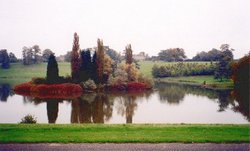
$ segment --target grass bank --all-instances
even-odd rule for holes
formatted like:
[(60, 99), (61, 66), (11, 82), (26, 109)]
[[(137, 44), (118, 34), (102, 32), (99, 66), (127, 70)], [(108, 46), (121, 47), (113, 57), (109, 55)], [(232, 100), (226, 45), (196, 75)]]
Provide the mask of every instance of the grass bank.
[[(187, 77), (175, 77), (163, 78), (155, 79), (155, 81), (169, 83), (179, 83), (191, 85), (196, 85), (211, 89), (233, 89), (233, 81), (229, 79), (225, 79), (222, 81), (217, 80), (212, 76), (189, 76)], [(205, 81), (205, 86), (204, 84)]]
[(134, 125), (126, 124), (106, 125), (100, 124), (66, 125), (60, 125), (38, 124), (34, 125), (16, 124), (0, 124), (0, 143), (39, 143), (43, 142), (52, 143), (107, 143), (111, 142), (118, 143), (126, 143), (130, 142), (135, 143), (158, 143), (165, 142), (202, 143), (208, 142), (219, 143), (233, 143), (250, 142), (250, 135), (249, 137), (250, 126), (249, 124), (241, 125), (196, 125), (182, 124), (184, 125), (176, 124), (132, 124)]

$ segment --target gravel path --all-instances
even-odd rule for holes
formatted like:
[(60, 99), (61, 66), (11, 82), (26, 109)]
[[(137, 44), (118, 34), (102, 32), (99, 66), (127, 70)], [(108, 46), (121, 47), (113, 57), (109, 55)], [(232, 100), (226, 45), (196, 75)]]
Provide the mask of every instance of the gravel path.
[(62, 144), (50, 143), (52, 144), (46, 143), (40, 143), (38, 144), (0, 144), (0, 151), (17, 151), (15, 150), (22, 151), (40, 151), (74, 151), (85, 151), (83, 150), (90, 151), (99, 151), (97, 150), (106, 151), (150, 151), (155, 150), (159, 151), (168, 150), (175, 150), (196, 151), (194, 150), (201, 151), (203, 150), (210, 151), (220, 150), (225, 151), (249, 151), (250, 149), (250, 143), (236, 144), (218, 144), (208, 143), (196, 144), (198, 143), (193, 144), (171, 143), (149, 144), (132, 144), (134, 143), (120, 144), (109, 143), (103, 144), (95, 144), (97, 143), (91, 144), (87, 143), (79, 144)]

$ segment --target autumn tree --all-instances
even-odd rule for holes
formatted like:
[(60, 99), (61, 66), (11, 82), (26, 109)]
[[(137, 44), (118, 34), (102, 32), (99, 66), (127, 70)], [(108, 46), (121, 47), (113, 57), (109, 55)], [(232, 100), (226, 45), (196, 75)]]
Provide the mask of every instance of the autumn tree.
[(79, 70), (80, 66), (79, 57), (79, 52), (80, 48), (79, 43), (79, 37), (76, 32), (75, 34), (74, 32), (74, 38), (72, 50), (71, 55), (71, 71), (72, 79), (74, 82), (78, 82), (79, 78)]
[(48, 60), (47, 70), (47, 74), (46, 78), (48, 83), (50, 84), (57, 83), (59, 79), (59, 73), (58, 66), (55, 56), (52, 54), (51, 54)]
[(125, 54), (126, 64), (132, 64), (133, 60), (133, 56), (132, 51), (131, 44), (130, 44), (126, 46), (125, 50)]
[(99, 39), (97, 41), (97, 51), (96, 55), (98, 56), (96, 56), (98, 68), (97, 67), (98, 79), (100, 83), (103, 83), (103, 79), (104, 69), (103, 64), (104, 66), (104, 57), (105, 53), (104, 52), (103, 41)]

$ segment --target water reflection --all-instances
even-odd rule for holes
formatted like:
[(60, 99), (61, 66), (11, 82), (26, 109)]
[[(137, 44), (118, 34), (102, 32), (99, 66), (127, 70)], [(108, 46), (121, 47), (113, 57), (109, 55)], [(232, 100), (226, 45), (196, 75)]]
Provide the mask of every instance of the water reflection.
[(229, 108), (230, 104), (232, 107), (233, 108), (230, 108), (236, 112), (240, 112), (249, 122), (250, 120), (250, 116), (249, 112), (250, 108), (249, 102), (250, 102), (248, 93), (249, 89), (247, 88), (243, 89), (227, 90), (217, 90), (201, 88), (200, 86), (195, 86), (179, 84), (172, 84), (156, 83), (157, 88), (158, 86), (159, 94), (159, 98), (161, 102), (166, 102), (169, 104), (179, 104), (184, 99), (185, 95), (191, 94), (197, 96), (203, 96), (207, 97), (212, 100), (215, 101), (217, 100), (218, 106), (218, 112), (222, 112)]
[[(212, 90), (203, 88), (196, 86), (174, 84), (170, 84), (156, 83), (156, 91), (121, 93), (94, 93), (84, 94), (80, 97), (74, 98), (69, 100), (55, 99), (43, 99), (30, 96), (23, 96), (23, 103), (28, 104), (32, 103), (36, 106), (42, 103), (46, 103), (46, 106), (48, 123), (56, 123), (59, 115), (60, 104), (62, 104), (65, 102), (71, 106), (70, 118), (69, 122), (74, 123), (107, 123), (113, 118), (114, 114), (120, 116), (128, 123), (134, 123), (134, 117), (136, 116), (136, 112), (141, 105), (150, 102), (158, 100), (151, 100), (151, 96), (158, 96), (158, 99), (162, 104), (178, 106), (187, 101), (186, 97), (190, 95), (200, 97), (200, 101), (203, 101), (202, 97), (208, 98), (208, 100), (216, 103), (218, 108), (217, 111), (222, 113), (229, 109), (235, 112), (241, 113), (248, 121), (250, 121), (249, 108), (249, 99), (248, 94), (246, 90), (242, 91), (222, 90)], [(9, 85), (0, 85), (0, 95), (1, 101), (7, 102), (8, 96), (12, 96), (13, 94)], [(194, 107), (197, 104), (193, 104)], [(160, 116), (165, 116), (163, 115), (157, 115)]]
[(10, 85), (8, 84), (4, 84), (0, 85), (0, 101), (5, 102), (7, 102), (8, 97), (11, 95), (12, 97), (13, 93), (11, 91)]

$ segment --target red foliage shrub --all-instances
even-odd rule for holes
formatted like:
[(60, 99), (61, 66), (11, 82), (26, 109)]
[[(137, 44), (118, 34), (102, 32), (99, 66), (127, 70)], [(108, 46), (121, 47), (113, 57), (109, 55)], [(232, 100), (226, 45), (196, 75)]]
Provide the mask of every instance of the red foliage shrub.
[(147, 89), (146, 88), (146, 84), (138, 82), (130, 82), (129, 84), (128, 82), (127, 89), (130, 91), (139, 91)]
[(66, 84), (55, 84), (49, 85), (43, 84), (37, 85), (33, 85), (30, 83), (22, 83), (24, 84), (17, 85), (14, 89), (15, 93), (23, 95), (29, 95), (40, 98), (71, 98), (76, 95), (79, 96), (80, 96), (83, 90), (82, 89), (79, 84), (64, 83)]
[(109, 89), (111, 91), (125, 91), (127, 88), (127, 86), (123, 84), (119, 84), (121, 85), (113, 85), (109, 86), (108, 90)]
[(28, 92), (29, 93), (31, 89), (32, 85), (33, 86), (31, 82), (25, 82), (27, 83), (23, 83), (14, 87), (14, 91), (17, 92), (26, 92), (27, 93)]

